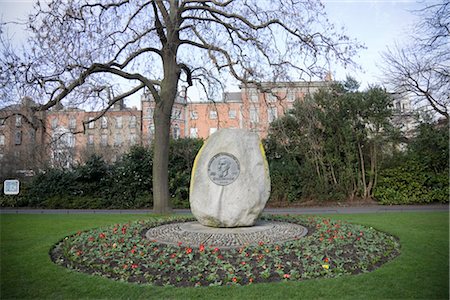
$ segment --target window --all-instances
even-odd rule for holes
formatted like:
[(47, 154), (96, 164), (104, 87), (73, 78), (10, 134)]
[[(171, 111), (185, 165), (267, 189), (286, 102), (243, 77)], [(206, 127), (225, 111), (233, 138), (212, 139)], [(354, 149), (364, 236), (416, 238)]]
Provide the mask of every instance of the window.
[(108, 144), (108, 136), (106, 134), (102, 134), (101, 137), (101, 142), (100, 140), (101, 146), (107, 146)]
[(146, 110), (146, 118), (151, 119), (153, 119), (153, 109), (151, 107), (147, 107)]
[(181, 110), (179, 109), (173, 109), (172, 112), (172, 119), (181, 119)]
[(211, 135), (217, 131), (217, 128), (210, 128), (209, 131), (209, 135)]
[(266, 98), (268, 102), (275, 102), (277, 101), (277, 97), (274, 91), (267, 93), (266, 94)]
[(95, 127), (95, 121), (91, 121), (95, 118), (92, 117), (89, 117), (89, 121), (90, 121), (88, 124), (88, 129), (94, 129)]
[(135, 133), (131, 133), (133, 134), (130, 134), (130, 145), (136, 145), (137, 143), (137, 135)]
[(115, 137), (114, 142), (115, 146), (120, 146), (122, 143), (122, 138), (121, 134), (117, 134), (119, 133), (115, 134)]
[(56, 117), (54, 118), (52, 118), (51, 123), (51, 127), (52, 129), (56, 129), (58, 126), (58, 118)]
[(252, 89), (248, 91), (248, 95), (249, 101), (255, 103), (259, 102), (258, 91), (256, 89)]
[(250, 108), (250, 120), (252, 123), (256, 123), (259, 122), (259, 113), (258, 109), (253, 107), (254, 108)]
[(209, 118), (212, 119), (217, 119), (217, 111), (215, 110), (210, 110), (209, 113)]
[(108, 127), (108, 120), (106, 116), (103, 116), (101, 119), (101, 128), (103, 128), (103, 129)]
[(130, 116), (129, 123), (130, 128), (136, 128), (137, 122), (137, 120), (136, 116)]
[(149, 124), (149, 136), (151, 137), (153, 136), (155, 132), (155, 128), (154, 124)]
[(16, 115), (15, 121), (15, 125), (16, 127), (20, 127), (22, 124), (22, 116), (20, 115)]
[(89, 133), (87, 141), (89, 146), (95, 145), (94, 144), (94, 135), (90, 134)]
[(195, 120), (198, 119), (198, 112), (196, 111), (191, 111), (190, 115), (191, 119)]
[(75, 117), (71, 117), (69, 120), (69, 129), (75, 129), (76, 127), (76, 119)]
[(67, 146), (73, 148), (75, 147), (75, 141), (76, 143), (75, 136), (72, 134), (67, 134)]
[(236, 110), (232, 109), (230, 109), (228, 115), (229, 113), (229, 118), (231, 119), (235, 119), (236, 117)]
[(268, 108), (268, 122), (270, 123), (274, 121), (277, 117), (277, 108), (275, 107), (272, 107)]
[(296, 95), (295, 90), (290, 89), (290, 90), (287, 91), (287, 101), (290, 102), (294, 102), (296, 97)]
[(197, 138), (198, 136), (198, 128), (190, 128), (190, 137), (193, 138)]
[(116, 116), (116, 128), (122, 128), (123, 124), (122, 123), (122, 116), (118, 116), (117, 118)]
[(173, 138), (175, 139), (179, 139), (180, 137), (180, 129), (178, 125), (174, 125), (173, 132)]
[(6, 145), (5, 144), (5, 136), (4, 135), (0, 135), (0, 146)]
[(19, 131), (15, 133), (15, 145), (20, 145), (22, 142), (22, 133), (23, 132)]

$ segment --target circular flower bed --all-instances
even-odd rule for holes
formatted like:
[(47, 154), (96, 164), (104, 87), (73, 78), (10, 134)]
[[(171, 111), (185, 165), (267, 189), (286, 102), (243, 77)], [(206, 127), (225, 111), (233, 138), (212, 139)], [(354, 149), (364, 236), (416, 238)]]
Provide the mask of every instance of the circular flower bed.
[(398, 255), (400, 246), (396, 238), (371, 228), (339, 221), (314, 217), (304, 218), (299, 217), (267, 216), (264, 220), (289, 222), (299, 224), (308, 228), (308, 235), (297, 240), (275, 244), (267, 244), (261, 240), (257, 246), (245, 246), (234, 249), (222, 249), (210, 247), (201, 244), (197, 247), (189, 247), (180, 243), (176, 246), (162, 244), (146, 239), (145, 234), (149, 228), (169, 223), (191, 221), (192, 219), (183, 217), (135, 222), (126, 224), (117, 224), (113, 226), (82, 232), (66, 237), (52, 248), (50, 255), (55, 263), (83, 272), (129, 282), (148, 283), (156, 285), (189, 286), (206, 286), (236, 284), (244, 285), (265, 282), (300, 280), (315, 278), (328, 278), (371, 271)]

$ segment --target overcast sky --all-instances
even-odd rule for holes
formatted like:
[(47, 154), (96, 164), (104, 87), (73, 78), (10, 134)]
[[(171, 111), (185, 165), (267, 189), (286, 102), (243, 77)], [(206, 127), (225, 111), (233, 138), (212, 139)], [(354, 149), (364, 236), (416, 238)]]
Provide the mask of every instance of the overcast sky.
[[(371, 84), (379, 83), (382, 77), (378, 67), (382, 62), (380, 53), (395, 44), (405, 42), (411, 32), (412, 24), (418, 20), (412, 11), (417, 10), (437, 1), (411, 0), (390, 1), (386, 0), (323, 0), (329, 19), (339, 27), (344, 26), (348, 36), (355, 38), (368, 48), (360, 51), (359, 56), (355, 60), (362, 67), (363, 71), (347, 70), (337, 66), (331, 66), (331, 71), (335, 80), (344, 80), (347, 74), (351, 75), (361, 82), (363, 88)], [(0, 20), (5, 21), (25, 20), (32, 7), (34, 0), (0, 0)], [(22, 28), (18, 25), (7, 29), (12, 34), (15, 42), (23, 42), (25, 38)]]

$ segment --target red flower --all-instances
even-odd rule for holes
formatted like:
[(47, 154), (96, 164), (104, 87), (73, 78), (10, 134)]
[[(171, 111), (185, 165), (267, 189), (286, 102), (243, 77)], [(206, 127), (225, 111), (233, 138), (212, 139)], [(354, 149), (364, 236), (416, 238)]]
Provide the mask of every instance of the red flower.
[(94, 241), (96, 239), (93, 237), (89, 237), (88, 241), (89, 240), (90, 241)]
[(124, 225), (122, 228), (122, 233), (125, 234), (126, 234), (127, 229)]
[(241, 265), (246, 265), (246, 263), (247, 262), (243, 261), (242, 260)]
[(238, 281), (236, 277), (234, 277), (233, 276), (232, 281), (236, 283)]
[(176, 253), (173, 253), (171, 256), (171, 258), (175, 258), (176, 257)]
[(99, 236), (100, 239), (104, 239), (106, 236), (104, 233), (100, 233)]
[(83, 252), (80, 250), (77, 251), (77, 256), (80, 256)]
[(249, 278), (249, 282), (252, 283), (253, 283), (254, 279), (253, 278)]
[(326, 257), (322, 260), (327, 263), (329, 262), (329, 259)]
[(136, 264), (132, 264), (131, 268), (134, 269), (138, 268), (138, 265)]
[(203, 252), (205, 250), (205, 246), (202, 244), (200, 244), (199, 249), (200, 252)]
[(218, 252), (219, 252), (219, 248), (215, 247), (217, 248), (214, 248), (213, 252), (214, 254)]
[(127, 269), (128, 267), (127, 263), (126, 265), (125, 263), (123, 266), (123, 269)]
[(289, 279), (291, 275), (289, 274), (285, 274), (284, 273), (283, 278), (288, 279)]
[(182, 242), (178, 242), (178, 243), (179, 248), (182, 244)]
[(192, 248), (186, 248), (186, 254), (188, 254), (192, 253)]
[(134, 248), (130, 251), (133, 255), (134, 254), (136, 250)]
[(263, 246), (264, 244), (263, 240), (262, 242), (261, 240), (258, 244), (260, 245), (258, 246)]

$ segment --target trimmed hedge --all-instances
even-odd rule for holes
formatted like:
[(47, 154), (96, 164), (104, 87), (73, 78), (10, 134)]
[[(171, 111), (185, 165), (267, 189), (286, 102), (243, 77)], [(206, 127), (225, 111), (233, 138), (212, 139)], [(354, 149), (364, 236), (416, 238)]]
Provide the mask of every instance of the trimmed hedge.
[[(51, 168), (38, 175), (29, 183), (21, 183), (21, 195), (13, 196), (0, 195), (0, 206), (7, 207), (65, 208), (70, 209), (80, 208), (89, 209), (112, 208), (149, 208), (153, 206), (152, 195), (152, 148), (148, 147), (137, 146), (132, 148), (120, 160), (113, 164), (107, 164), (101, 156), (93, 155), (82, 165), (77, 166), (69, 170), (64, 170)], [(169, 187), (172, 198), (172, 205), (176, 208), (185, 208), (189, 207), (188, 197), (189, 193), (190, 173), (195, 156), (202, 144), (202, 140), (196, 139), (172, 140), (170, 144), (169, 181)]]

